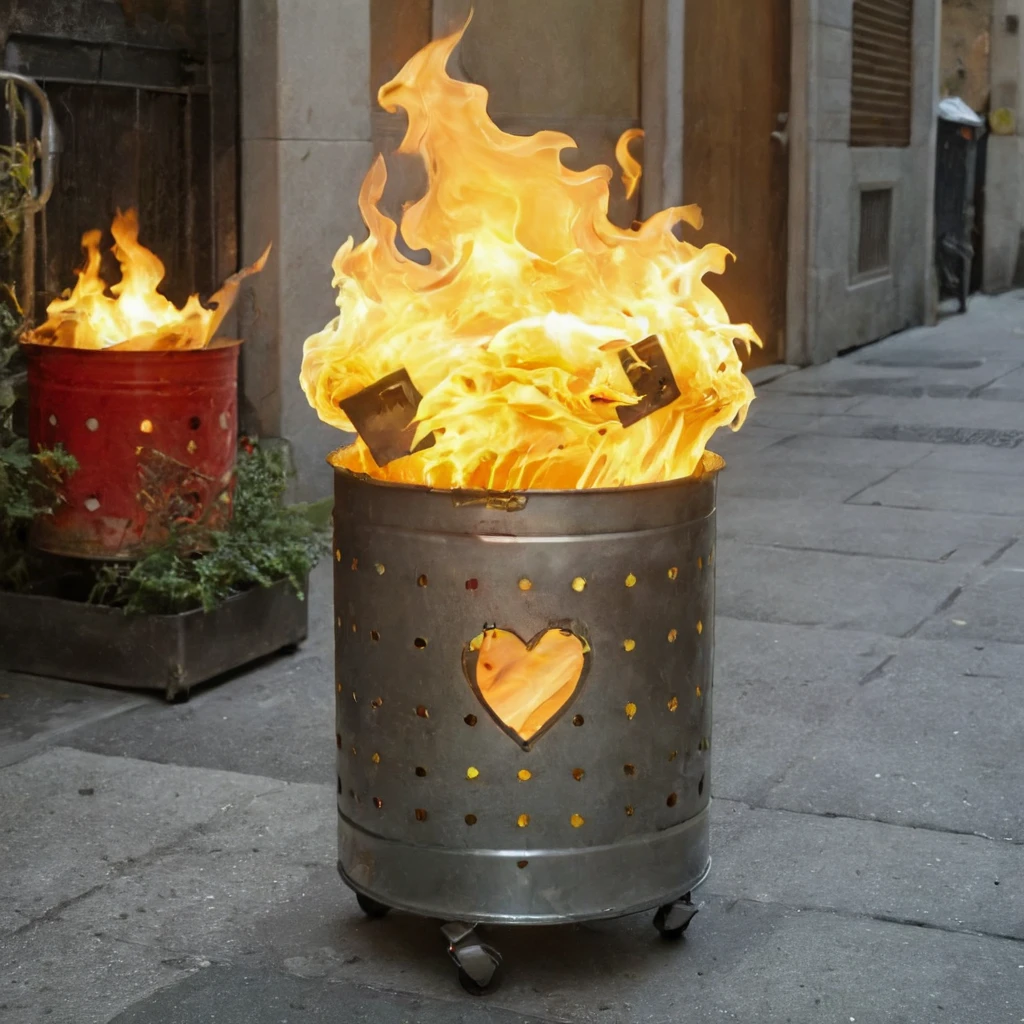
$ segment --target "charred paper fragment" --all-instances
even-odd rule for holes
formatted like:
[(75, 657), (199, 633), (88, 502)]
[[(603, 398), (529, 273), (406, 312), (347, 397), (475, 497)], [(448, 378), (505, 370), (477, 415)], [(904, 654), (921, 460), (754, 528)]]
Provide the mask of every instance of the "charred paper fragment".
[(413, 421), (422, 397), (412, 382), (408, 372), (403, 368), (380, 379), (370, 386), (340, 402), (341, 407), (370, 451), (377, 465), (381, 467), (406, 456), (432, 447), (436, 443), (433, 434), (426, 437), (413, 449), (412, 444), (417, 427)]
[(636, 405), (620, 406), (616, 412), (623, 427), (628, 427), (670, 404), (680, 397), (680, 392), (664, 350), (656, 335), (651, 335), (636, 345), (622, 350), (619, 354), (620, 361), (634, 390), (641, 400)]

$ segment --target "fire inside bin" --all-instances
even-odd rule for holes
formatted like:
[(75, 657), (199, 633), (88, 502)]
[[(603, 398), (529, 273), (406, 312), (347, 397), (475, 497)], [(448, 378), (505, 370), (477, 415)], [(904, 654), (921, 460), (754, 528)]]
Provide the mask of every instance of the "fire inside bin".
[[(401, 151), (422, 157), (428, 180), (426, 195), (403, 211), (400, 233), (409, 249), (429, 253), (429, 263), (406, 257), (398, 248), (399, 227), (379, 209), (387, 172), (379, 157), (359, 195), (369, 239), (343, 245), (333, 262), (340, 315), (306, 343), (301, 382), (320, 418), (359, 439), (329, 457), (336, 469), (335, 568), (339, 870), (369, 913), (396, 907), (457, 922), (539, 923), (605, 917), (659, 906), (658, 928), (675, 935), (690, 921), (689, 894), (708, 872), (715, 487), (722, 461), (705, 449), (716, 429), (741, 425), (753, 396), (736, 345), (760, 344), (750, 325), (734, 325), (702, 277), (724, 271), (729, 253), (717, 244), (697, 248), (672, 233), (680, 222), (699, 228), (699, 209), (674, 207), (624, 229), (608, 221), (611, 168), (569, 171), (559, 157), (574, 141), (551, 130), (524, 139), (501, 132), (486, 115), (487, 90), (449, 77), (445, 66), (462, 33), (428, 44), (378, 95), (383, 107), (409, 116)], [(466, 987), (489, 985), (498, 956), (454, 923), (446, 932)], [(625, 186), (632, 193), (641, 177), (629, 132), (617, 147)]]
[(63, 486), (63, 500), (53, 516), (39, 517), (33, 525), (32, 543), (42, 550), (75, 558), (136, 559), (164, 540), (175, 523), (202, 521), (216, 528), (230, 515), (231, 487), (237, 441), (237, 386), (238, 342), (213, 340), (245, 277), (262, 269), (268, 255), (227, 280), (206, 306), (193, 294), (181, 310), (156, 290), (165, 276), (162, 261), (138, 242), (139, 225), (133, 210), (113, 220), (114, 253), (121, 267), (121, 280), (108, 288), (101, 275), (100, 231), (89, 231), (81, 239), (87, 260), (73, 291), (49, 304), (47, 321), (23, 337), (29, 370), (29, 435), (33, 449), (63, 446), (79, 465)]

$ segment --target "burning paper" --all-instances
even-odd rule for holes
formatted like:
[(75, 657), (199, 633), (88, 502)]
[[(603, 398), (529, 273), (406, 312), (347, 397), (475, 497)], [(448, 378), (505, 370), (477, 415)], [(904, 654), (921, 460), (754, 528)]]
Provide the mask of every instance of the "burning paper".
[[(385, 480), (444, 488), (518, 489), (618, 487), (686, 477), (707, 468), (705, 447), (717, 428), (741, 425), (754, 395), (734, 343), (761, 344), (752, 326), (731, 324), (724, 307), (701, 279), (724, 271), (729, 251), (715, 244), (699, 248), (677, 239), (671, 229), (681, 221), (698, 228), (702, 221), (697, 207), (671, 208), (625, 230), (608, 221), (610, 167), (567, 170), (559, 153), (575, 145), (571, 137), (549, 130), (524, 138), (502, 133), (486, 114), (487, 90), (448, 77), (446, 63), (461, 38), (461, 32), (424, 47), (378, 95), (386, 111), (405, 110), (410, 124), (399, 152), (419, 154), (428, 172), (428, 192), (403, 212), (400, 233), (412, 249), (430, 251), (426, 266), (404, 257), (396, 246), (398, 226), (377, 208), (388, 176), (380, 157), (364, 180), (359, 205), (370, 235), (361, 245), (347, 240), (333, 260), (340, 315), (306, 343), (300, 382), (320, 418), (342, 430), (353, 430), (350, 399), (404, 369), (420, 400), (407, 455), (378, 466), (364, 438), (331, 456), (333, 464)], [(652, 382), (663, 403), (637, 391), (631, 381), (658, 375), (639, 355), (641, 343), (654, 338), (673, 379)], [(627, 190), (635, 190), (642, 170), (627, 148), (636, 131), (625, 135), (617, 148)], [(648, 400), (642, 416), (619, 415)]]
[(253, 265), (228, 278), (210, 300), (211, 309), (200, 302), (198, 295), (192, 295), (181, 310), (157, 290), (166, 273), (162, 260), (138, 242), (139, 225), (136, 211), (118, 212), (110, 229), (116, 244), (112, 249), (121, 267), (122, 279), (109, 287), (100, 275), (102, 234), (98, 229), (83, 234), (82, 247), (86, 254), (85, 266), (76, 272), (78, 280), (72, 292), (49, 303), (47, 321), (24, 337), (28, 343), (85, 349), (158, 350), (202, 349), (208, 346), (234, 302), (243, 279), (262, 270), (269, 255), (270, 246)]

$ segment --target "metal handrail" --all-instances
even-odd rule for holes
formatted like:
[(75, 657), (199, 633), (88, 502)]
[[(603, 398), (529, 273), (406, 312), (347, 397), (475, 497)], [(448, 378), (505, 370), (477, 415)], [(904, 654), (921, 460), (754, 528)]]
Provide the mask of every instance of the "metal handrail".
[(56, 165), (61, 146), (59, 133), (47, 95), (36, 81), (18, 73), (0, 69), (0, 79), (11, 81), (31, 94), (39, 104), (43, 120), (39, 137), (40, 147), (40, 159), (42, 166), (42, 177), (38, 194), (29, 196), (26, 212), (33, 215), (44, 207), (52, 194), (56, 175)]

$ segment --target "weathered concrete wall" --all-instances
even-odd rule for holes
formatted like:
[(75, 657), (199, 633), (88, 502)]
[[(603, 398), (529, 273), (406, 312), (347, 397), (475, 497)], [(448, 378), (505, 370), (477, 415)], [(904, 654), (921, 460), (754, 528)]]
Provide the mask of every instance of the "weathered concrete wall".
[(993, 13), (993, 0), (942, 0), (942, 32), (940, 54), (940, 90), (943, 95), (960, 97), (977, 112), (986, 111), (990, 90), (991, 58), (991, 33)]
[[(807, 198), (807, 326), (800, 361), (822, 362), (851, 347), (865, 343), (926, 320), (931, 315), (932, 248), (938, 0), (918, 0), (914, 3), (912, 113), (911, 145), (904, 148), (856, 148), (849, 146), (852, 60), (852, 5), (850, 0), (819, 0), (807, 6), (807, 95), (806, 102), (808, 173)], [(887, 270), (859, 277), (856, 271), (859, 236), (859, 193), (863, 188), (893, 187), (890, 258)]]
[(1024, 221), (1024, 92), (1020, 85), (1024, 74), (1024, 3), (1020, 0), (995, 0), (992, 33), (991, 74), (991, 108), (1008, 115), (1002, 128), (1008, 134), (993, 134), (989, 136), (985, 192), (983, 289), (988, 292), (999, 292), (1024, 283), (1024, 243), (1021, 238)]
[[(473, 21), (452, 61), (449, 73), (483, 85), (490, 91), (489, 114), (501, 128), (514, 134), (529, 134), (546, 128), (566, 132), (576, 139), (579, 151), (564, 154), (566, 165), (579, 168), (600, 162), (614, 164), (614, 145), (623, 131), (641, 123), (641, 5), (634, 0), (525, 0), (432, 0), (374, 0), (375, 57), (374, 78), (379, 85), (408, 52), (413, 40), (424, 40), (424, 11), (430, 9), (432, 34), (435, 38), (462, 26), (472, 5)], [(404, 118), (383, 113), (374, 103), (373, 139), (388, 161), (391, 174), (386, 206), (393, 212), (421, 186), (423, 180), (415, 163), (396, 159), (392, 155), (404, 131)], [(637, 216), (638, 200), (625, 201), (620, 184), (613, 181), (611, 215), (617, 222), (627, 224)], [(381, 32), (391, 41), (376, 42)]]
[(291, 443), (300, 497), (326, 493), (331, 481), (324, 458), (343, 436), (321, 424), (297, 384), (305, 337), (322, 328), (335, 314), (331, 259), (347, 236), (364, 234), (356, 203), (359, 186), (373, 158), (368, 93), (371, 0), (241, 0), (242, 157), (242, 259), (252, 260), (269, 240), (275, 242), (271, 262), (244, 295), (240, 317), (246, 343), (243, 352), (243, 428), (268, 436), (284, 437)]

